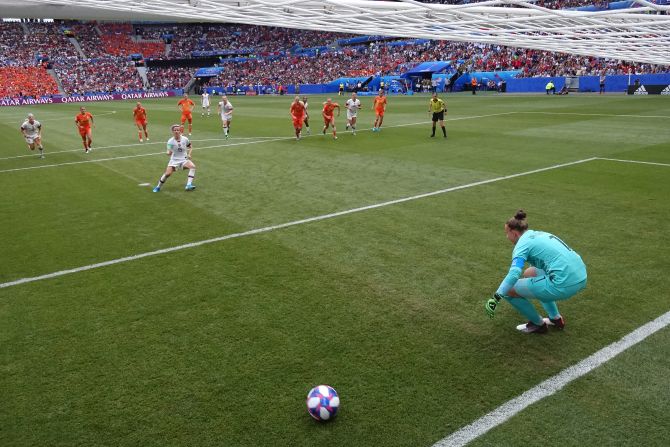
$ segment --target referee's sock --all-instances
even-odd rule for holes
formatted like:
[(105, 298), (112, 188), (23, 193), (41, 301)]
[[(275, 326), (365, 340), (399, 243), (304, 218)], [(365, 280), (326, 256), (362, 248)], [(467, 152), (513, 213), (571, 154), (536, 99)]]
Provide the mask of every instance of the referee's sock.
[(432, 127), (432, 132), (431, 136), (434, 137), (435, 135), (436, 127), (435, 122)]
[(448, 136), (447, 135), (445, 126), (441, 126), (441, 127), (444, 137)]

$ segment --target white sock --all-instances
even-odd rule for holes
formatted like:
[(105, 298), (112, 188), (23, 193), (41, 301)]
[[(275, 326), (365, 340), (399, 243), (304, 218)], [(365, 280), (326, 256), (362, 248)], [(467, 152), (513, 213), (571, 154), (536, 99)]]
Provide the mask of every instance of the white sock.
[(187, 181), (187, 185), (191, 185), (193, 180), (195, 176), (195, 169), (189, 169), (188, 179)]

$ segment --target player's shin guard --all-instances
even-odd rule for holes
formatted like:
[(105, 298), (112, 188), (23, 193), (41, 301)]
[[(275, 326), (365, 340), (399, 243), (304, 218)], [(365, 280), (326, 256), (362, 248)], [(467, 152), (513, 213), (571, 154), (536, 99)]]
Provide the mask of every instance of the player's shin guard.
[(504, 296), (505, 299), (520, 313), (529, 321), (531, 321), (537, 325), (543, 325), (543, 320), (541, 316), (537, 311), (531, 302), (526, 299), (527, 298), (519, 297), (511, 298), (513, 297)]

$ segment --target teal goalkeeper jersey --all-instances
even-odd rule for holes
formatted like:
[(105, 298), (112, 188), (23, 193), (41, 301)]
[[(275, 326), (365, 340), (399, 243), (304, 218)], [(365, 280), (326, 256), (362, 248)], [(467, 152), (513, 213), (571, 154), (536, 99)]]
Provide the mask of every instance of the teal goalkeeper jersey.
[(528, 230), (519, 238), (512, 253), (513, 260), (521, 258), (536, 268), (544, 270), (554, 284), (559, 287), (568, 287), (579, 283), (587, 279), (586, 267), (580, 256), (559, 238), (547, 232)]

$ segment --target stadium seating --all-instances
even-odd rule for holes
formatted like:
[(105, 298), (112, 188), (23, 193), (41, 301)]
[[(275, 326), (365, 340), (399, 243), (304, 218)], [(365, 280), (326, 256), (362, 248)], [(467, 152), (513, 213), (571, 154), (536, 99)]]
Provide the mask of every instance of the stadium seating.
[[(407, 40), (371, 36), (353, 40), (353, 35), (246, 25), (216, 24), (120, 24), (68, 21), (54, 22), (0, 23), (0, 67), (38, 68), (28, 77), (27, 72), (17, 71), (18, 80), (10, 79), (9, 72), (4, 73), (0, 87), (4, 96), (20, 94), (28, 95), (55, 94), (57, 84), (40, 65), (44, 61), (53, 66), (66, 94), (127, 91), (179, 89), (188, 84), (199, 64), (195, 52), (221, 56), (222, 74), (208, 81), (207, 85), (234, 88), (263, 85), (325, 84), (341, 77), (400, 75), (422, 61), (451, 61), (451, 68), (460, 72), (517, 70), (520, 77), (542, 77), (546, 76), (655, 73), (668, 71), (667, 67), (630, 63), (622, 61), (492, 45), (443, 41)], [(129, 55), (141, 54), (146, 58), (163, 60), (158, 68), (150, 60), (147, 74), (149, 85), (145, 85)], [(569, 0), (556, 0), (563, 8), (586, 2)], [(212, 66), (212, 57), (202, 60), (202, 66)], [(80, 52), (68, 37), (73, 37), (80, 48)]]

